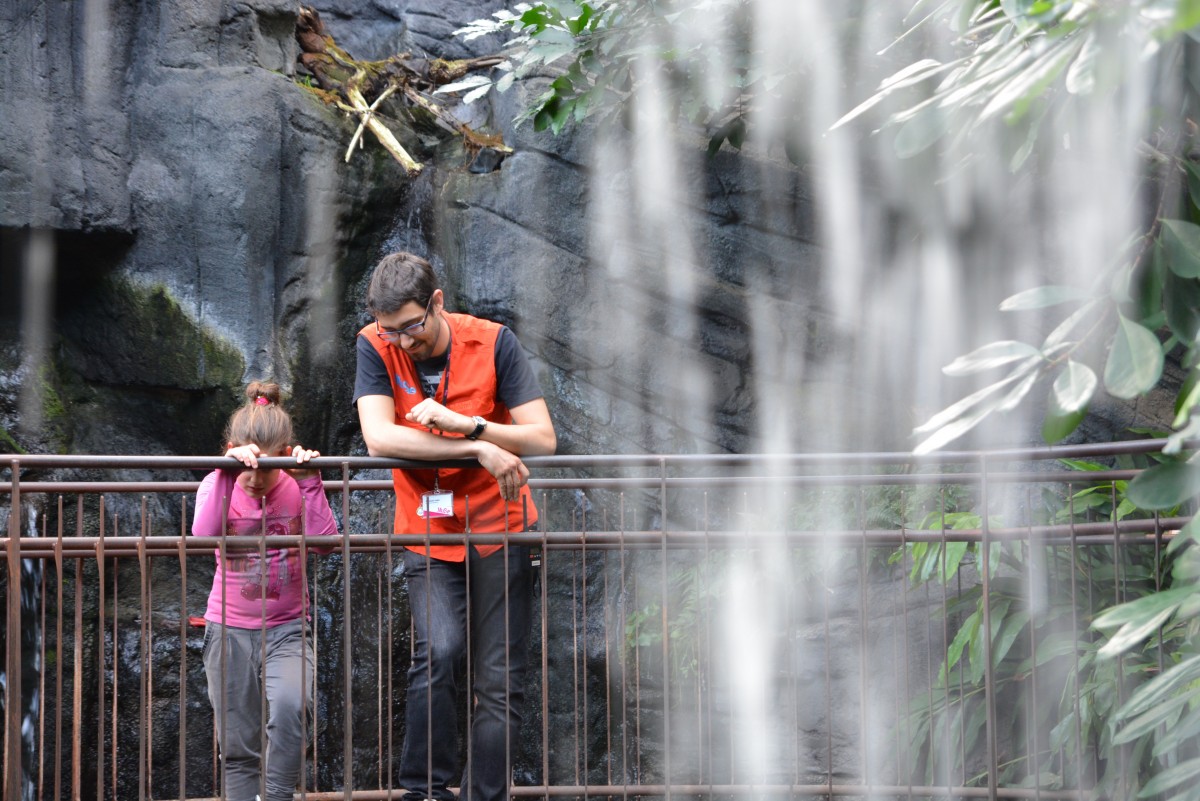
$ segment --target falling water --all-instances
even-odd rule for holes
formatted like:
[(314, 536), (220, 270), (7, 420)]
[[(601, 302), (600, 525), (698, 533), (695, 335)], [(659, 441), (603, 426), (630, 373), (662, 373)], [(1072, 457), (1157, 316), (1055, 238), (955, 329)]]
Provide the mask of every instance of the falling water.
[[(590, 162), (597, 167), (590, 198), (592, 301), (612, 319), (607, 336), (591, 337), (594, 360), (645, 378), (643, 402), (614, 410), (612, 425), (636, 443), (667, 441), (671, 429), (682, 451), (721, 450), (721, 426), (745, 429), (747, 450), (762, 453), (876, 451), (911, 448), (910, 430), (976, 387), (940, 375), (951, 359), (996, 339), (1030, 339), (1045, 319), (998, 315), (999, 301), (1019, 291), (1051, 282), (1088, 288), (1094, 275), (1118, 252), (1137, 221), (1137, 145), (1146, 134), (1150, 62), (1143, 57), (1149, 43), (1127, 33), (1106, 43), (1127, 88), (1077, 97), (1045, 126), (1023, 170), (1008, 168), (1016, 134), (999, 122), (956, 146), (940, 145), (905, 159), (894, 154), (891, 132), (871, 132), (879, 117), (834, 129), (837, 120), (873, 93), (883, 78), (924, 56), (946, 57), (952, 50), (950, 24), (938, 14), (904, 40), (906, 3), (834, 3), (756, 0), (750, 3), (698, 2), (669, 29), (675, 40), (647, 42), (652, 50), (732, 52), (733, 14), (751, 8), (754, 51), (762, 60), (748, 71), (804, 75), (800, 91), (757, 94), (751, 114), (751, 137), (742, 150), (745, 185), (717, 185), (725, 174), (705, 163), (702, 132), (681, 130), (666, 119), (668, 89), (647, 69), (633, 112), (634, 134), (615, 126), (598, 133)], [(772, 782), (788, 775), (788, 757), (771, 733), (789, 726), (778, 698), (770, 697), (772, 673), (780, 662), (778, 631), (799, 578), (779, 566), (789, 564), (783, 543), (760, 539), (759, 557), (730, 561), (716, 653), (734, 654), (731, 741), (737, 743), (733, 773), (747, 782)], [(752, 324), (747, 333), (757, 407), (752, 419), (733, 411), (735, 403), (706, 332), (725, 303), (741, 307)], [(721, 191), (763, 232), (761, 248), (732, 253), (698, 237), (706, 202)], [(955, 443), (956, 447), (1038, 444), (1037, 398)], [(784, 520), (789, 509), (784, 490), (768, 483), (748, 489), (758, 520)], [(789, 137), (803, 155), (801, 167), (788, 163), (781, 143)], [(790, 202), (799, 181), (816, 209), (798, 208)], [(829, 525), (853, 510), (821, 510)], [(865, 760), (879, 760), (883, 749), (869, 747)], [(729, 75), (718, 75), (712, 91), (720, 92)], [(583, 320), (580, 342), (595, 323)], [(693, 742), (676, 732), (681, 751)]]

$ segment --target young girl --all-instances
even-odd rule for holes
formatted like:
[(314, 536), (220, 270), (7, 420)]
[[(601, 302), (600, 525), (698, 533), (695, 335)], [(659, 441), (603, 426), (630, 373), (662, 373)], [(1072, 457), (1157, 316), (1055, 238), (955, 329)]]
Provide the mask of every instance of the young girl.
[[(303, 748), (302, 710), (312, 709), (314, 660), (311, 640), (302, 636), (308, 601), (297, 548), (268, 548), (263, 559), (258, 548), (236, 550), (230, 547), (223, 561), (218, 551), (214, 580), (207, 606), (203, 660), (224, 764), (225, 797), (232, 801), (254, 801), (260, 792), (262, 686), (268, 701), (265, 801), (290, 801), (298, 782)], [(199, 536), (221, 536), (223, 518), (227, 535), (336, 534), (336, 525), (316, 469), (258, 469), (258, 457), (292, 455), (300, 465), (320, 453), (291, 445), (293, 432), (290, 416), (279, 406), (280, 390), (278, 384), (253, 382), (246, 389), (247, 402), (232, 415), (225, 432), (226, 455), (241, 464), (212, 471), (198, 489), (192, 532)]]

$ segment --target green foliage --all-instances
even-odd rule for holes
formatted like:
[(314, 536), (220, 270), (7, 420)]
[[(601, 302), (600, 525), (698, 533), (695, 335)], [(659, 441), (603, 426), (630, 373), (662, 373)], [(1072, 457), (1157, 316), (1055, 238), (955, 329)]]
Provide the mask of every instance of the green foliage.
[[(708, 133), (710, 154), (727, 144), (740, 150), (747, 135), (752, 107), (758, 98), (786, 98), (802, 78), (802, 71), (789, 64), (767, 71), (753, 53), (752, 0), (550, 0), (538, 3), (524, 3), (493, 13), (493, 18), (477, 20), (454, 32), (466, 40), (493, 33), (510, 36), (504, 50), (505, 58), (492, 78), (474, 77), (440, 88), (439, 92), (464, 92), (463, 102), (472, 102), (492, 90), (507, 92), (517, 80), (545, 74), (551, 82), (517, 117), (518, 124), (532, 119), (535, 130), (559, 133), (570, 123), (592, 116), (634, 124), (628, 115), (636, 96), (644, 92), (663, 92), (656, 105), (664, 108), (666, 118), (702, 126)], [(684, 23), (693, 24), (705, 20), (714, 35), (693, 38), (677, 35)]]
[(708, 613), (726, 593), (727, 565), (731, 559), (739, 558), (737, 553), (722, 552), (701, 557), (693, 563), (672, 570), (666, 597), (669, 615), (664, 615), (662, 605), (657, 601), (650, 602), (628, 614), (625, 626), (625, 642), (627, 651), (661, 645), (663, 641), (663, 624), (666, 617), (672, 675), (678, 678), (695, 678), (702, 668), (703, 624), (709, 617)]
[[(1049, 383), (1043, 438), (1051, 444), (1069, 437), (1080, 425), (1100, 388), (1115, 398), (1134, 399), (1158, 387), (1166, 355), (1178, 346), (1188, 378), (1176, 401), (1175, 432), (1166, 445), (1167, 453), (1178, 453), (1187, 439), (1200, 435), (1200, 419), (1195, 414), (1200, 395), (1200, 168), (1190, 157), (1194, 136), (1183, 120), (1197, 101), (1194, 86), (1181, 108), (1162, 112), (1162, 129), (1156, 142), (1146, 148), (1149, 169), (1157, 170), (1162, 194), (1157, 208), (1184, 210), (1179, 219), (1163, 213), (1130, 238), (1129, 246), (1103, 267), (1089, 288), (1045, 286), (1023, 291), (999, 304), (1006, 313), (1062, 307), (1062, 321), (1040, 342), (1001, 341), (985, 345), (944, 368), (947, 375), (959, 376), (999, 370), (998, 379), (939, 412), (913, 432), (921, 437), (916, 452), (930, 452), (960, 437), (994, 413), (1010, 410), (1026, 399), (1038, 383)], [(911, 16), (921, 25), (950, 16), (958, 53), (948, 60), (921, 58), (883, 81), (876, 92), (838, 122), (834, 128), (898, 102), (900, 107), (883, 114), (880, 130), (891, 133), (898, 156), (912, 156), (938, 143), (965, 144), (985, 126), (1000, 122), (1025, 133), (1009, 167), (1016, 170), (1025, 164), (1044, 118), (1067, 108), (1072, 97), (1121, 93), (1123, 77), (1115, 66), (1125, 63), (1126, 40), (1150, 42), (1142, 58), (1176, 59), (1184, 67), (1197, 57), (1188, 49), (1200, 15), (1200, 3), (1151, 0), (1113, 4), (1050, 0), (948, 0), (935, 7), (920, 1)], [(1170, 472), (1165, 469), (1142, 479), (1147, 484)]]
[[(1157, 577), (1162, 576), (1164, 555), (1155, 547), (1095, 547), (1057, 548), (1031, 542), (991, 542), (985, 560), (977, 542), (912, 543), (895, 556), (910, 559), (912, 584), (951, 583), (968, 564), (988, 573), (990, 594), (985, 598), (977, 581), (944, 610), (952, 633), (931, 691), (911, 700), (906, 726), (917, 753), (898, 755), (916, 765), (912, 782), (941, 785), (950, 776), (971, 776), (986, 744), (985, 674), (990, 667), (998, 741), (1004, 743), (998, 782), (1047, 789), (1073, 788), (1097, 782), (1105, 797), (1134, 797), (1159, 754), (1133, 736), (1119, 737), (1111, 722), (1122, 708), (1121, 700), (1158, 671), (1159, 655), (1181, 647), (1187, 641), (1166, 631), (1162, 642), (1117, 661), (1110, 658), (1115, 642), (1126, 647), (1164, 622), (1164, 609), (1177, 610), (1191, 590), (1158, 592)], [(1042, 523), (1064, 523), (1146, 516), (1128, 499), (1129, 481), (1101, 481), (1067, 496), (1045, 493)], [(1118, 637), (1108, 639), (1087, 634), (1095, 603), (1102, 609), (1120, 592), (1134, 612), (1111, 616), (1105, 626), (1127, 625)], [(947, 531), (980, 530), (984, 519), (975, 510), (931, 514), (922, 528)], [(1082, 471), (1109, 470), (1110, 466), (1073, 460), (1066, 465)], [(981, 772), (968, 782), (987, 783)], [(1146, 456), (1133, 461), (1144, 467)]]

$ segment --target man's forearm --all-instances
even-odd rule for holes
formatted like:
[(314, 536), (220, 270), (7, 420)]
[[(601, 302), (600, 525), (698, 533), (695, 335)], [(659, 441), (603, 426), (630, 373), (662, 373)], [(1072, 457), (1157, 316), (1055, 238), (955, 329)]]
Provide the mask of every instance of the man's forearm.
[(397, 458), (432, 461), (454, 459), (478, 459), (478, 447), (476, 442), (457, 437), (449, 437), (392, 424), (385, 426), (379, 426), (369, 430), (364, 426), (364, 437), (369, 455)]

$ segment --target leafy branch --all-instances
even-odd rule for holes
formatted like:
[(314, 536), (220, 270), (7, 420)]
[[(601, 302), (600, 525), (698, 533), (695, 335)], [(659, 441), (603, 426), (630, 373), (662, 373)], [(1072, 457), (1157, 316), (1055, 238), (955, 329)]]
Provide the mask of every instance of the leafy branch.
[[(535, 130), (561, 133), (568, 124), (592, 117), (634, 127), (631, 111), (639, 94), (657, 92), (655, 107), (666, 119), (698, 126), (708, 133), (710, 154), (725, 144), (741, 149), (757, 105), (769, 98), (778, 108), (804, 75), (791, 63), (769, 68), (756, 56), (752, 22), (753, 0), (591, 0), (548, 0), (536, 3), (521, 3), (454, 31), (465, 40), (496, 34), (509, 37), (492, 77), (474, 76), (441, 88), (439, 92), (464, 92), (463, 102), (473, 102), (491, 91), (508, 92), (518, 81), (542, 75), (550, 84), (516, 116), (517, 125), (532, 120)], [(692, 41), (677, 34), (685, 21), (706, 18), (723, 35)]]

